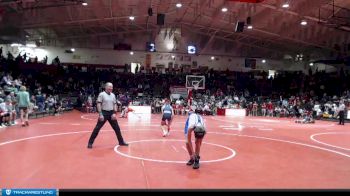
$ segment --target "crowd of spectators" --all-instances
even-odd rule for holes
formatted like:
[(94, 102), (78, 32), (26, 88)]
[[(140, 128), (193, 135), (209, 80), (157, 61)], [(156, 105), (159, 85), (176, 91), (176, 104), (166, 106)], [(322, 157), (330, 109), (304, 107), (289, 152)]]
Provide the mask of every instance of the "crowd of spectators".
[[(0, 54), (0, 97), (5, 101), (11, 98), (15, 109), (15, 99), (16, 93), (21, 85), (25, 85), (28, 89), (31, 96), (32, 111), (60, 110), (58, 108), (79, 108), (89, 112), (95, 112), (95, 101), (99, 92), (103, 90), (104, 83), (108, 81), (114, 84), (116, 95), (124, 107), (131, 102), (135, 105), (151, 105), (153, 113), (160, 113), (163, 99), (170, 96), (170, 86), (185, 86), (187, 72), (182, 69), (178, 70), (167, 69), (161, 72), (154, 69), (147, 71), (142, 67), (137, 69), (137, 73), (131, 73), (127, 66), (121, 71), (111, 68), (99, 69), (93, 66), (84, 67), (72, 65), (61, 65), (58, 56), (51, 65), (46, 65), (47, 60), (40, 62), (24, 60), (28, 57), (18, 55), (15, 59), (10, 53), (6, 58)], [(306, 111), (312, 112), (314, 116), (320, 118), (335, 117), (337, 113), (337, 107), (341, 99), (349, 106), (350, 92), (350, 72), (341, 70), (337, 73), (327, 73), (323, 71), (314, 71), (310, 70), (308, 74), (301, 72), (279, 72), (273, 77), (269, 77), (265, 71), (253, 72), (216, 71), (212, 69), (198, 74), (206, 76), (206, 89), (193, 91), (193, 105), (202, 109), (205, 115), (215, 115), (218, 108), (245, 108), (250, 116), (272, 116), (279, 117), (300, 116)], [(189, 110), (187, 97), (182, 97), (177, 100), (171, 100), (176, 114), (183, 115)], [(42, 64), (48, 67), (55, 66), (54, 71), (36, 70), (35, 66)], [(32, 69), (22, 70), (20, 64), (32, 65)]]

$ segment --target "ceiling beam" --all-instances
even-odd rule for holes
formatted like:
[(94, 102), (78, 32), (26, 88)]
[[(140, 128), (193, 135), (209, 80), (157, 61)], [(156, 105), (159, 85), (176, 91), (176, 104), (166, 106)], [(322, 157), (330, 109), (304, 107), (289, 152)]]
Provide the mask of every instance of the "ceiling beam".
[[(82, 19), (69, 21), (59, 22), (38, 23), (32, 24), (22, 24), (21, 28), (35, 28), (46, 27), (55, 26), (72, 25), (82, 23), (96, 22), (103, 21), (116, 20), (121, 19), (125, 19), (129, 20), (129, 15), (125, 16), (121, 16), (109, 17), (100, 18), (84, 19)], [(139, 15), (137, 16), (134, 17), (141, 18), (146, 17), (149, 15)], [(171, 11), (169, 12), (164, 14), (171, 14), (175, 12), (173, 11)]]
[[(298, 39), (293, 38), (280, 35), (276, 33), (271, 32), (266, 30), (255, 28), (251, 30), (253, 31), (263, 33), (270, 36), (277, 37), (284, 40), (287, 40), (298, 43), (305, 45), (316, 47), (317, 47), (329, 50), (334, 50), (334, 49), (324, 45), (321, 45), (317, 43), (312, 43), (308, 42)], [(223, 20), (218, 20), (218, 22), (222, 22), (227, 23), (227, 21)], [(210, 18), (210, 16), (204, 15), (202, 16), (209, 18)]]
[[(211, 16), (211, 21), (209, 27), (208, 25), (208, 29), (211, 29), (217, 20), (221, 15), (222, 14), (221, 9), (226, 3), (226, 0), (223, 0), (223, 1), (216, 10), (213, 16), (212, 18)], [(214, 38), (217, 32), (219, 32), (219, 29), (221, 28), (217, 28), (212, 34), (210, 38), (207, 42), (202, 49), (200, 53), (205, 53), (207, 49), (210, 45)]]
[[(242, 42), (235, 40), (222, 37), (216, 36), (214, 36), (215, 38), (226, 41), (237, 43), (247, 46), (255, 48), (257, 48), (265, 50), (271, 51), (275, 53), (279, 53), (279, 54), (283, 55), (286, 53), (282, 51), (275, 48), (267, 48), (259, 46), (244, 42)], [(186, 27), (188, 30), (194, 33), (196, 33), (204, 35), (209, 35), (208, 33), (201, 31), (197, 31), (192, 27), (188, 27), (190, 26)]]

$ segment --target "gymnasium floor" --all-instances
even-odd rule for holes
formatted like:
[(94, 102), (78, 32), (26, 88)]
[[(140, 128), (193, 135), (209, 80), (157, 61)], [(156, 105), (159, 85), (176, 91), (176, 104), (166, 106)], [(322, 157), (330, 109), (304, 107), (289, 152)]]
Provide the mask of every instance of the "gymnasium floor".
[(107, 122), (94, 143), (94, 149), (86, 149), (88, 139), (96, 123), (97, 115), (80, 113), (77, 110), (57, 117), (47, 117), (30, 121), (30, 126), (23, 128), (18, 125), (4, 129), (0, 129), (0, 188), (58, 188), (62, 189), (81, 188), (87, 189), (102, 188), (115, 188), (162, 189), (166, 188), (185, 189), (190, 188), (213, 189), (240, 189), (261, 188), (265, 189), (278, 188), (288, 189), (315, 188), (319, 189), (350, 188), (350, 125), (339, 126), (334, 122), (317, 121), (316, 124), (296, 124), (293, 119), (251, 117), (241, 118), (205, 116), (208, 133), (205, 138), (201, 154), (201, 168), (197, 171), (185, 165), (189, 155), (185, 149), (183, 130), (186, 116), (175, 116), (170, 137), (162, 138), (160, 128), (160, 115), (145, 117), (135, 114), (130, 114), (128, 119), (118, 119), (125, 140), (129, 143), (129, 147), (118, 147), (116, 136)]

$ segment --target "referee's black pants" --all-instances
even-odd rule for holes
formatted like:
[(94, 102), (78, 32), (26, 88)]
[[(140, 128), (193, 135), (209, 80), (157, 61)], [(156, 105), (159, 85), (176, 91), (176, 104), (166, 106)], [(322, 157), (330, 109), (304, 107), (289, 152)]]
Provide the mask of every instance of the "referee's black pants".
[(101, 128), (102, 128), (106, 121), (108, 121), (112, 127), (115, 132), (116, 135), (118, 140), (119, 144), (123, 144), (125, 143), (123, 138), (121, 134), (120, 128), (116, 119), (114, 120), (111, 118), (114, 113), (114, 111), (102, 111), (102, 112), (104, 119), (105, 120), (101, 121), (98, 118), (98, 121), (92, 133), (88, 144), (93, 144)]
[(345, 121), (344, 111), (339, 111), (339, 123), (340, 125), (344, 125)]

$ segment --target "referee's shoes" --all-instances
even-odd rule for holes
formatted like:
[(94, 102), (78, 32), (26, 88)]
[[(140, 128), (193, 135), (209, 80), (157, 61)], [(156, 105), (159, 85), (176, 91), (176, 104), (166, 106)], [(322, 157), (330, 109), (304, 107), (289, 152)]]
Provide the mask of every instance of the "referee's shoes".
[[(118, 144), (121, 146), (128, 146), (130, 144), (128, 144), (124, 142), (125, 143)], [(92, 149), (92, 144), (88, 144), (87, 148), (90, 149)]]

